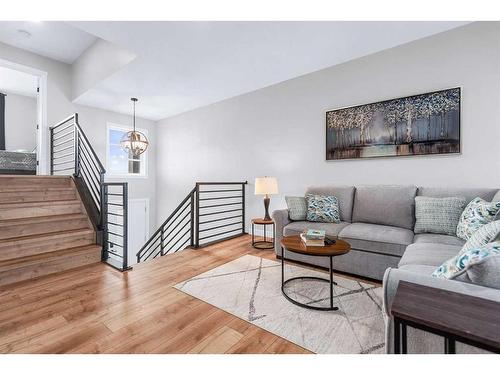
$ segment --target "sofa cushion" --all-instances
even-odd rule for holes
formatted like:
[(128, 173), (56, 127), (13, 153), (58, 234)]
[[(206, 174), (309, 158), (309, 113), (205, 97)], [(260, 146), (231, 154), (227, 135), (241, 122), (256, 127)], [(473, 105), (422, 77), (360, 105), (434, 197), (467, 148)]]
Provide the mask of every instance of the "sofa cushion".
[(425, 265), (437, 267), (441, 265), (445, 261), (457, 255), (462, 246), (427, 243), (415, 243), (408, 246), (398, 265), (398, 268), (407, 265)]
[(314, 222), (337, 223), (341, 222), (340, 218), (338, 201), (335, 196), (327, 196), (310, 194), (306, 194), (307, 205), (307, 209), (306, 220)]
[(288, 208), (288, 212), (290, 220), (299, 221), (306, 220), (307, 210), (307, 201), (305, 197), (285, 196), (285, 200)]
[(307, 189), (306, 194), (310, 194), (328, 196), (335, 196), (338, 201), (340, 216), (340, 220), (346, 222), (352, 222), (352, 213), (353, 203), (355, 188), (352, 186), (320, 186), (316, 187), (314, 186)]
[(462, 246), (465, 244), (465, 241), (455, 236), (439, 234), (423, 233), (421, 234), (415, 234), (413, 241), (415, 243), (432, 243)]
[(356, 188), (353, 211), (353, 222), (359, 222), (386, 225), (404, 228), (413, 230), (414, 226), (414, 200), (417, 188), (414, 186), (387, 186), (382, 185), (378, 186), (361, 186)]
[(414, 230), (415, 233), (431, 233), (451, 235), (455, 235), (457, 226), (464, 207), (466, 204), (466, 199), (463, 197), (451, 197), (437, 198), (433, 197), (417, 196), (415, 199), (415, 212), (416, 220)]
[(421, 265), (411, 264), (406, 265), (397, 268), (407, 271), (424, 275), (426, 275), (430, 276), (436, 270), (436, 266)]
[(297, 221), (289, 224), (284, 227), (283, 232), (283, 236), (296, 235), (302, 233), (305, 229), (309, 229), (324, 230), (327, 236), (333, 237), (337, 237), (339, 232), (345, 227), (350, 224), (345, 222), (337, 223), (327, 223), (313, 222), (301, 221)]
[(432, 276), (439, 278), (452, 279), (481, 285), (498, 289), (500, 289), (500, 242), (493, 242), (478, 248), (474, 248), (460, 253), (456, 256), (446, 261), (433, 272)]
[(339, 237), (349, 242), (352, 248), (362, 250), (379, 253), (400, 256), (404, 253), (406, 246), (412, 243), (414, 233), (410, 230), (397, 227), (364, 223), (352, 223), (341, 230)]
[(445, 188), (431, 187), (418, 187), (417, 196), (423, 196), (440, 198), (445, 197), (455, 196), (466, 197), (467, 204), (476, 197), (480, 197), (487, 201), (491, 201), (497, 192), (497, 189), (479, 188), (457, 188), (449, 187)]

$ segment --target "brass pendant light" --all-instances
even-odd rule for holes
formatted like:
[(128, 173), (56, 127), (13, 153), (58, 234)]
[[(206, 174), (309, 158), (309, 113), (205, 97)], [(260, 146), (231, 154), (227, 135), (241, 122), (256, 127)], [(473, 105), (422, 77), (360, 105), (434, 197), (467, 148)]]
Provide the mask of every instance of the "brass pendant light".
[(133, 103), (133, 130), (126, 133), (121, 139), (120, 144), (123, 150), (128, 153), (131, 152), (133, 156), (138, 156), (145, 152), (149, 146), (149, 142), (146, 136), (142, 132), (136, 131), (136, 102), (139, 100), (136, 98), (130, 98)]

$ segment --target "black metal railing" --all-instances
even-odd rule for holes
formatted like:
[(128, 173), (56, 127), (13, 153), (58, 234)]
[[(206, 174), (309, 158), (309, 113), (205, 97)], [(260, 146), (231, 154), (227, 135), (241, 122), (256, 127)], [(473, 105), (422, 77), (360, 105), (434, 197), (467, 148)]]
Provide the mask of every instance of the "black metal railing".
[(199, 247), (230, 239), (245, 233), (245, 187), (248, 182), (198, 182), (195, 186), (137, 253), (137, 263), (161, 256), (174, 253), (187, 247)]
[(102, 185), (103, 191), (103, 211), (102, 215), (103, 221), (103, 227), (107, 229), (103, 232), (103, 259), (115, 267), (121, 269), (127, 269), (129, 264), (128, 259), (128, 244), (127, 240), (128, 236), (128, 187), (127, 183), (105, 183)]
[[(75, 182), (92, 221), (101, 235), (99, 241), (103, 247), (103, 260), (122, 271), (128, 268), (127, 255), (127, 245), (128, 241), (126, 223), (127, 206), (128, 202), (127, 193), (128, 188), (126, 183), (105, 183), (104, 180), (106, 172), (91, 144), (78, 122), (78, 114), (75, 113), (49, 129), (50, 133), (50, 175), (73, 175)], [(114, 249), (108, 241), (109, 238), (114, 238), (110, 231), (110, 226), (114, 223), (108, 219), (108, 215), (114, 213), (114, 207), (118, 204), (116, 199), (109, 199), (110, 196), (119, 196), (120, 206), (124, 213), (122, 225), (121, 240)], [(110, 187), (120, 192), (109, 192)], [(122, 259), (119, 263), (116, 258)]]

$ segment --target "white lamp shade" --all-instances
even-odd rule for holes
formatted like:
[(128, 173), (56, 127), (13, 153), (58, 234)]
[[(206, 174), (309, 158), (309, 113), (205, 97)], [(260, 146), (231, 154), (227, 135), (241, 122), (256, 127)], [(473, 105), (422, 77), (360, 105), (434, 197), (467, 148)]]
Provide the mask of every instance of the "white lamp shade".
[(278, 194), (278, 186), (277, 179), (274, 177), (261, 177), (255, 179), (255, 194), (265, 195), (268, 194)]

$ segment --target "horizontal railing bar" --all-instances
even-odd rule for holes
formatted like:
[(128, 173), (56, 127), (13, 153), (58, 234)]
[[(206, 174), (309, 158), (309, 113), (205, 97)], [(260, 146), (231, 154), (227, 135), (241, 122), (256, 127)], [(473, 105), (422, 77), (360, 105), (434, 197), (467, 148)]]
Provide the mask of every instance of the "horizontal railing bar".
[(232, 196), (222, 197), (204, 198), (200, 198), (199, 201), (216, 200), (227, 199), (242, 198), (242, 195), (237, 195), (239, 196)]
[(217, 239), (207, 242), (200, 244), (200, 247), (204, 247), (208, 246), (225, 241), (243, 236), (244, 235), (245, 235), (244, 231), (236, 234), (221, 238), (222, 239)]
[[(75, 131), (71, 130), (66, 133), (63, 134), (59, 133), (54, 134), (52, 141), (54, 142), (58, 140), (62, 139), (68, 136), (73, 136), (70, 138), (74, 139), (74, 132)], [(57, 134), (57, 138), (56, 136)]]
[(160, 226), (150, 238), (137, 253), (136, 256), (140, 257), (141, 254), (143, 250), (148, 244), (152, 239), (153, 237), (162, 231), (162, 229), (178, 211), (182, 205), (192, 197), (196, 190), (194, 187), (191, 191), (183, 200), (177, 207), (169, 216)]
[(249, 183), (246, 181), (242, 182), (197, 182), (198, 185), (243, 185)]
[(71, 123), (71, 124), (63, 128), (59, 129), (56, 130), (58, 131), (53, 131), (53, 135), (57, 135), (66, 130), (70, 128), (74, 127), (74, 123)]
[(123, 215), (115, 213), (109, 212), (106, 213), (113, 216), (122, 217), (123, 217)]
[(105, 182), (104, 185), (111, 186), (122, 186), (122, 187), (127, 183), (120, 182)]
[(190, 208), (190, 205), (185, 205), (185, 207), (181, 210), (178, 213), (175, 218), (173, 218), (169, 224), (165, 227), (164, 226), (163, 232), (167, 232), (172, 225), (177, 222), (177, 221), (182, 214), (189, 208)]
[(108, 205), (122, 207), (125, 205), (121, 204), (120, 204), (108, 202)]
[(74, 149), (74, 145), (72, 143), (71, 145), (61, 149), (57, 150), (52, 150), (53, 153), (57, 153), (65, 151), (69, 149)]
[(109, 241), (106, 241), (114, 246), (117, 246), (123, 248), (123, 245), (120, 245), (111, 241), (107, 240)]
[(224, 192), (241, 192), (244, 190), (240, 189), (229, 189), (225, 190), (200, 190), (199, 193), (207, 193)]
[(57, 169), (53, 169), (53, 172), (59, 172), (63, 171), (74, 170), (74, 167), (70, 167), (70, 168)]
[(123, 258), (123, 255), (113, 251), (114, 250), (108, 249), (108, 251), (111, 255), (116, 256), (120, 258)]
[(243, 216), (241, 213), (240, 215), (236, 215), (228, 217), (216, 219), (204, 221), (205, 222), (199, 222), (200, 225), (215, 222), (227, 220), (235, 218), (239, 218)]
[(205, 228), (201, 230), (198, 231), (200, 232), (204, 232), (213, 230), (217, 229), (234, 225), (241, 224), (244, 222), (240, 221), (238, 222), (230, 223), (222, 225), (209, 228)]
[[(179, 242), (181, 240), (188, 234), (190, 233), (190, 229), (187, 230), (187, 231), (182, 234), (174, 244), (168, 249), (166, 253), (169, 253)], [(181, 228), (181, 230), (183, 229), (185, 228)], [(167, 247), (165, 244), (165, 248)]]
[(186, 246), (186, 245), (190, 240), (192, 238), (188, 237), (188, 239), (176, 250), (173, 252), (175, 253), (187, 247)]
[[(190, 221), (187, 221), (179, 230), (178, 232), (182, 231), (189, 223), (190, 225)], [(174, 236), (162, 247), (165, 248), (166, 248), (171, 241), (177, 237), (175, 236)]]
[(79, 150), (82, 152), (80, 153), (88, 164), (90, 164), (90, 168), (91, 166), (96, 174), (100, 174), (101, 172), (95, 162), (91, 157), (89, 153), (80, 146), (79, 145)]
[(89, 189), (92, 193), (94, 198), (99, 204), (100, 202), (100, 188), (96, 182), (92, 183), (92, 179), (88, 177), (87, 172), (84, 168), (80, 168), (80, 171), (82, 175), (82, 177), (86, 182), (86, 184), (91, 188)]
[(100, 172), (105, 173), (105, 170), (96, 154), (87, 138), (85, 134), (81, 129), (77, 121), (75, 121), (75, 124), (77, 128), (78, 132), (81, 136), (84, 141), (89, 147), (90, 151), (98, 164), (100, 171)]
[[(145, 253), (151, 249), (154, 244), (159, 240), (157, 239), (161, 239), (161, 236), (157, 236), (149, 238), (152, 240), (148, 247), (147, 248), (143, 247), (145, 249), (144, 252)], [(160, 244), (159, 242), (158, 244)]]
[[(172, 228), (168, 234), (164, 235), (164, 237), (165, 239), (169, 237), (176, 228), (190, 215), (191, 211), (189, 210), (186, 215), (179, 220), (176, 225)], [(167, 229), (165, 229), (164, 232), (165, 234), (167, 231)], [(190, 220), (188, 220), (187, 223), (190, 223)]]
[(71, 120), (73, 120), (75, 119), (75, 115), (74, 114), (70, 116), (69, 116), (65, 119), (61, 121), (55, 125), (49, 128), (52, 130), (54, 130), (65, 123), (66, 123)]
[(52, 163), (53, 166), (61, 165), (70, 163), (74, 163), (75, 162), (74, 158), (73, 160), (63, 161), (55, 163)]
[(74, 155), (74, 153), (68, 153), (66, 154), (57, 156), (53, 156), (52, 159), (54, 160), (66, 157), (69, 157)]
[(96, 189), (96, 193), (101, 191), (100, 183), (97, 177), (93, 172), (92, 174), (92, 170), (88, 169), (87, 165), (80, 163), (80, 171), (84, 173), (90, 184), (93, 184)]
[[(156, 250), (160, 249), (160, 253), (161, 252), (161, 248), (159, 243), (157, 246), (155, 246), (153, 250), (149, 253), (147, 255), (144, 260), (145, 261), (153, 254), (154, 254)], [(157, 256), (152, 257), (154, 258)]]
[(223, 204), (213, 205), (203, 206), (199, 206), (200, 209), (207, 208), (214, 208), (218, 207), (229, 206), (234, 205), (241, 204), (244, 202), (240, 201), (242, 202), (238, 202)]
[(235, 209), (222, 211), (207, 213), (197, 215), (200, 217), (205, 216), (207, 216), (219, 214), (232, 212), (241, 211), (244, 209), (240, 208), (239, 209)]
[(107, 195), (112, 196), (118, 196), (122, 197), (124, 195), (121, 193), (117, 194), (119, 193), (114, 194), (116, 193), (107, 193)]
[(108, 222), (108, 224), (109, 224), (120, 227), (124, 227), (124, 225), (111, 222)]
[(241, 228), (237, 228), (237, 229), (227, 231), (211, 235), (203, 237), (200, 237), (199, 240), (202, 240), (219, 236), (230, 233), (237, 231), (241, 231)]
[(123, 237), (123, 234), (118, 234), (113, 232), (109, 230), (107, 232), (112, 235), (120, 237)]
[[(62, 145), (69, 143), (69, 142), (74, 143), (74, 139), (70, 139), (68, 140), (67, 140), (58, 144), (52, 144), (52, 147), (53, 149)], [(54, 150), (54, 152), (58, 152), (62, 150)]]

